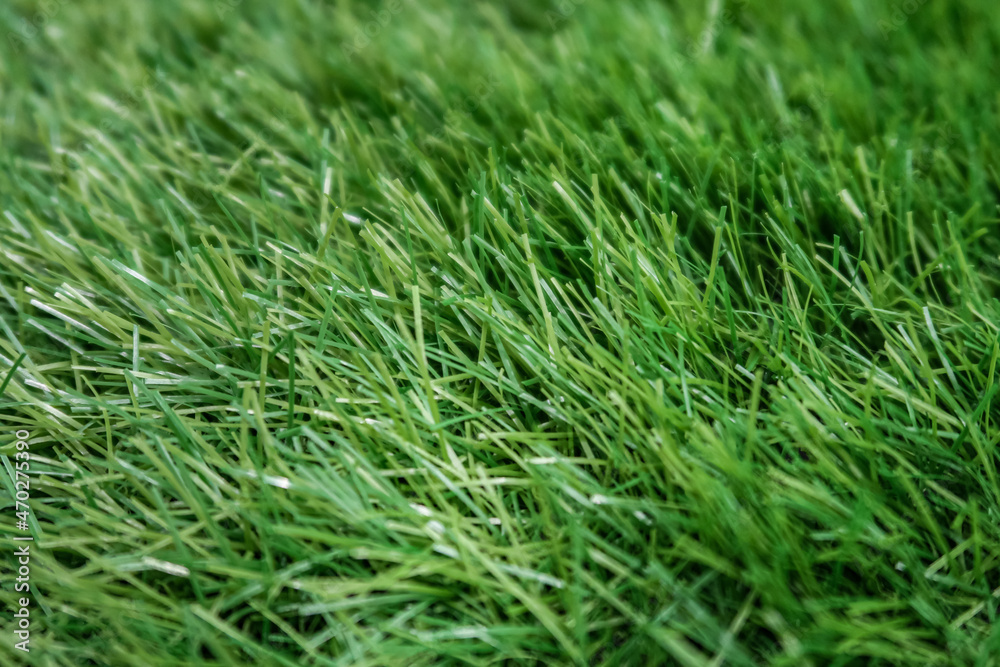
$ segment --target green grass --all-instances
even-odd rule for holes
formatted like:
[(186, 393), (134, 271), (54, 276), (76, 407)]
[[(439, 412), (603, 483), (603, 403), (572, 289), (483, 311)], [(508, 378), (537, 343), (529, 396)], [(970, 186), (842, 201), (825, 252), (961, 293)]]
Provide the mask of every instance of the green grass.
[(0, 619), (0, 663), (53, 666), (282, 665), (405, 667), (424, 665), (943, 665), (1000, 666), (1000, 379), (1000, 229), (996, 212), (1000, 190), (1000, 15), (993, 1), (943, 2), (535, 2), (178, 0), (163, 2), (9, 0), (0, 14), (0, 337), (3, 607), (13, 610), (15, 430), (32, 431), (32, 653), (15, 651), (11, 612)]

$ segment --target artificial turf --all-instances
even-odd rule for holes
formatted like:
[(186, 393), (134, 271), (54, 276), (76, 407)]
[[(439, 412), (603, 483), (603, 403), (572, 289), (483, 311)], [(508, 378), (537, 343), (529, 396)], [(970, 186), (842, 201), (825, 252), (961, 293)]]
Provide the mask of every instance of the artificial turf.
[(873, 2), (429, 1), (210, 0), (7, 0), (0, 12), (0, 430), (3, 605), (12, 611), (23, 594), (14, 592), (16, 431), (30, 431), (31, 653), (16, 650), (12, 612), (1, 619), (0, 663), (50, 666), (287, 665), (402, 667), (429, 665), (947, 665), (986, 667), (1000, 665), (1000, 485), (998, 481), (1000, 316), (1000, 96), (1000, 13), (994, 0)]

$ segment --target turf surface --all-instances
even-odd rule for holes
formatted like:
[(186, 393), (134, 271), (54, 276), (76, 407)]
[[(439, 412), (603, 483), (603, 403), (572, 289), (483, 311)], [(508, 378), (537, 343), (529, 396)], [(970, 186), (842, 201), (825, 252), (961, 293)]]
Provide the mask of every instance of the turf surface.
[(1000, 484), (998, 480), (1000, 316), (1000, 123), (1000, 12), (994, 2), (724, 2), (580, 1), (425, 2), (9, 0), (0, 14), (0, 337), (3, 606), (14, 610), (15, 431), (31, 431), (31, 654), (14, 649), (12, 613), (3, 615), (0, 663), (54, 666), (250, 665), (957, 665), (1000, 665)]

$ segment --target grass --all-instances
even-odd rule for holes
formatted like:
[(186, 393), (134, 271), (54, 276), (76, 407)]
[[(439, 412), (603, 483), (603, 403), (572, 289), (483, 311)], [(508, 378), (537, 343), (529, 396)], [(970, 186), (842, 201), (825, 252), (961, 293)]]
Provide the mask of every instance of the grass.
[[(1000, 316), (998, 17), (994, 3), (614, 2), (350, 2), (231, 0), (155, 2), (10, 0), (0, 11), (0, 341), (3, 572), (13, 560), (15, 430), (31, 430), (32, 653), (14, 650), (12, 614), (4, 614), (0, 662), (51, 666), (304, 665), (394, 667), (426, 665), (1000, 665), (1000, 484), (998, 480)], [(5, 582), (0, 598), (10, 610), (19, 596)]]

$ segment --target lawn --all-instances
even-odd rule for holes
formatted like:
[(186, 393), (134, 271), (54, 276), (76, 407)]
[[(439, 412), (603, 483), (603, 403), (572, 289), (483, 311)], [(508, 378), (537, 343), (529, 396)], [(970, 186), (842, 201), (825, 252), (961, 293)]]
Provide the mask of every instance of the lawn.
[(1000, 667), (1000, 94), (1000, 10), (994, 0), (865, 2), (582, 0), (280, 0), (9, 0), (0, 6), (0, 604), (0, 664), (52, 667), (566, 665)]

